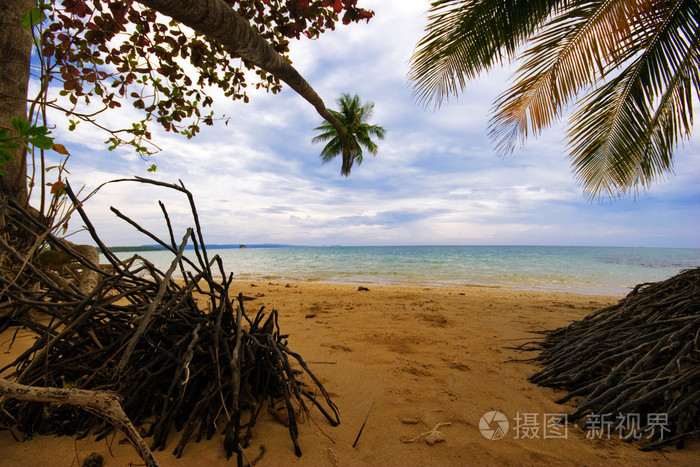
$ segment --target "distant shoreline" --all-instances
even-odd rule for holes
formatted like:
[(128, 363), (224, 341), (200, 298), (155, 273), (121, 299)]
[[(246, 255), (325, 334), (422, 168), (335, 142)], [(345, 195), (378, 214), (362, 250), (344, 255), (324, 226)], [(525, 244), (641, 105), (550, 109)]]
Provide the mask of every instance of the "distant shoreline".
[[(369, 284), (444, 285), (475, 284), (521, 290), (541, 290), (610, 295), (626, 294), (637, 284), (667, 279), (682, 270), (700, 266), (700, 250), (597, 247), (467, 247), (289, 247), (251, 244), (242, 249), (239, 245), (232, 244), (223, 246), (208, 245), (209, 256), (219, 255), (225, 271), (242, 280), (301, 281), (365, 285)], [(174, 258), (169, 250), (161, 248), (156, 251), (127, 251), (115, 253), (120, 257), (140, 255), (162, 270), (167, 270)], [(190, 249), (186, 256), (194, 257)]]
[[(607, 245), (603, 246), (593, 245), (512, 245), (506, 244), (500, 245), (478, 244), (472, 245), (468, 244), (406, 245), (341, 245), (337, 244), (331, 245), (303, 245), (272, 243), (264, 243), (260, 244), (207, 244), (205, 249), (229, 249), (252, 248), (367, 248), (403, 248), (426, 247), (455, 247), (488, 248), (576, 248), (582, 249), (591, 248), (616, 249), (639, 249), (656, 250), (660, 249), (677, 250), (700, 250), (700, 247), (677, 247), (655, 246), (623, 246)], [(110, 251), (119, 252), (156, 251), (165, 250), (165, 248), (156, 244), (149, 245), (127, 246), (108, 246)], [(189, 244), (184, 248), (187, 250), (193, 250), (194, 246)]]
[[(284, 244), (212, 244), (205, 247), (208, 249), (228, 249), (251, 248), (295, 248), (299, 246)], [(159, 251), (166, 250), (166, 248), (159, 245), (143, 245), (139, 246), (108, 246), (109, 250), (113, 252), (129, 252), (152, 251)], [(188, 245), (184, 248), (187, 250), (194, 250), (194, 245)]]

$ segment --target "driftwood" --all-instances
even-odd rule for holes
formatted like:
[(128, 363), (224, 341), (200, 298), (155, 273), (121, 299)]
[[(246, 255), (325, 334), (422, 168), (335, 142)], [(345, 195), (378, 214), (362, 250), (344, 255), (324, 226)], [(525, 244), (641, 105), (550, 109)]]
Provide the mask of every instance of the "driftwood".
[(0, 378), (0, 397), (24, 401), (43, 402), (61, 405), (71, 405), (78, 406), (85, 410), (96, 413), (121, 429), (137, 451), (148, 467), (157, 467), (158, 463), (149, 448), (122, 409), (117, 395), (103, 391), (90, 391), (72, 388), (54, 388), (26, 386)]
[[(243, 465), (246, 448), (259, 415), (266, 406), (286, 412), (290, 437), (296, 454), (302, 455), (297, 441), (299, 413), (309, 416), (313, 406), (334, 426), (339, 423), (338, 410), (300, 355), (289, 349), (286, 336), (280, 332), (277, 311), (266, 312), (263, 306), (251, 316), (244, 308), (244, 297), (230, 291), (233, 275), (226, 275), (220, 257), (208, 258), (192, 196), (183, 186), (137, 178), (133, 181), (172, 188), (186, 195), (191, 207), (195, 225), (177, 242), (165, 206), (160, 203), (170, 239), (163, 241), (114, 208), (113, 212), (173, 254), (173, 262), (165, 273), (138, 255), (122, 262), (102, 242), (69, 186), (67, 190), (78, 214), (111, 267), (109, 272), (33, 221), (25, 211), (10, 202), (0, 207), (0, 309), (6, 310), (4, 318), (0, 317), (0, 331), (19, 325), (37, 334), (36, 343), (0, 372), (11, 382), (37, 387), (108, 391), (119, 396), (124, 412), (133, 425), (142, 429), (153, 450), (162, 450), (174, 432), (180, 432), (173, 454), (181, 456), (188, 441), (221, 435), (227, 457), (236, 452), (238, 465)], [(92, 433), (101, 438), (113, 430), (112, 425), (90, 413), (71, 407), (5, 399), (0, 401), (0, 424), (30, 435), (35, 432), (85, 436)], [(53, 251), (62, 251), (99, 278), (88, 293), (72, 282), (66, 287), (44, 271), (31, 256), (41, 250), (32, 245), (40, 241), (50, 244)], [(20, 231), (36, 238), (18, 250), (8, 238)], [(181, 276), (179, 283), (172, 279), (177, 271)]]
[(531, 377), (530, 381), (540, 385), (570, 391), (558, 403), (577, 401), (576, 410), (566, 418), (572, 422), (587, 417), (589, 429), (601, 428), (600, 417), (606, 415), (614, 425), (606, 427), (625, 440), (639, 439), (647, 443), (640, 449), (651, 450), (674, 444), (681, 448), (684, 440), (700, 437), (700, 268), (685, 271), (665, 281), (639, 285), (617, 304), (600, 310), (568, 326), (545, 332), (544, 339), (522, 345), (520, 349), (541, 352), (534, 360), (546, 367)]

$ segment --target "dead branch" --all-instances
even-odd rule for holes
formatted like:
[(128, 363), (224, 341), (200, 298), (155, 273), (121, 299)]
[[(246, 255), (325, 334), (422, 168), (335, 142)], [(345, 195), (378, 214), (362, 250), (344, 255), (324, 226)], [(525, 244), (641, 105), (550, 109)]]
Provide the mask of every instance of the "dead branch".
[(5, 398), (26, 401), (51, 403), (60, 405), (65, 404), (77, 406), (91, 412), (95, 413), (121, 429), (137, 451), (148, 467), (157, 467), (158, 463), (152, 453), (122, 409), (117, 395), (104, 391), (84, 390), (72, 388), (57, 388), (28, 386), (8, 381), (0, 377), (0, 399)]
[[(316, 407), (333, 427), (339, 423), (338, 411), (321, 384), (300, 356), (289, 349), (286, 335), (280, 332), (277, 311), (266, 312), (263, 306), (249, 317), (241, 295), (237, 302), (231, 290), (233, 275), (226, 275), (220, 257), (208, 258), (191, 194), (182, 186), (138, 178), (117, 182), (147, 183), (177, 190), (187, 196), (196, 228), (188, 230), (178, 248), (165, 207), (160, 203), (168, 228), (169, 241), (156, 241), (175, 256), (167, 273), (138, 255), (122, 261), (105, 246), (69, 186), (65, 189), (84, 225), (113, 268), (110, 274), (46, 229), (42, 231), (20, 208), (10, 202), (0, 207), (0, 285), (4, 291), (0, 300), (0, 331), (11, 326), (25, 327), (37, 335), (34, 344), (0, 372), (13, 383), (56, 389), (71, 387), (84, 391), (102, 390), (118, 395), (125, 415), (134, 426), (143, 428), (152, 449), (164, 449), (169, 438), (180, 433), (173, 453), (180, 457), (189, 441), (221, 435), (227, 457), (236, 453), (238, 465), (243, 465), (246, 450), (258, 417), (265, 405), (282, 401), (287, 408), (291, 440), (296, 454), (301, 455), (295, 406), (305, 413)], [(11, 426), (29, 436), (35, 432), (84, 436), (92, 432), (102, 438), (114, 428), (89, 411), (52, 404), (43, 406), (37, 401), (4, 399), (0, 404), (0, 425)], [(16, 248), (15, 236), (29, 230), (35, 240), (43, 237), (53, 250), (67, 252), (82, 270), (98, 271), (99, 279), (89, 292), (73, 285), (66, 290), (50, 278), (31, 255), (32, 245)], [(121, 213), (117, 215), (151, 238), (158, 238)], [(173, 276), (178, 268), (183, 277), (179, 283)], [(214, 277), (213, 265), (217, 265), (221, 277)]]

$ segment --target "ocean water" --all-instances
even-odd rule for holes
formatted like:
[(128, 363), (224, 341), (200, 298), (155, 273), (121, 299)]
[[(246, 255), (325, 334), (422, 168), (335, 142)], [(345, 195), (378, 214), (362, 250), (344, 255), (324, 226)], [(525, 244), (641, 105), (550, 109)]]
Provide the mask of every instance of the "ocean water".
[[(222, 259), (226, 273), (233, 273), (236, 279), (255, 281), (315, 281), (369, 285), (374, 284), (397, 284), (439, 286), (455, 286), (478, 285), (530, 290), (556, 291), (610, 295), (625, 295), (637, 284), (667, 279), (683, 270), (700, 266), (700, 249), (604, 247), (514, 246), (378, 246), (374, 247), (295, 247), (208, 249), (209, 258), (219, 255)], [(137, 253), (163, 270), (167, 270), (175, 255), (165, 250)], [(135, 253), (119, 252), (119, 258), (130, 258)], [(194, 259), (194, 252), (188, 251), (187, 256)]]

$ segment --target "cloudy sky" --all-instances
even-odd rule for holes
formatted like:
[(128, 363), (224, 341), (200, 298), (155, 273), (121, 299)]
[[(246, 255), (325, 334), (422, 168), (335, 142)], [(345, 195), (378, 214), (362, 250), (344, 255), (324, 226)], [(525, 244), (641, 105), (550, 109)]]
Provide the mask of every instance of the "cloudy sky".
[[(290, 89), (278, 94), (253, 94), (250, 103), (217, 101), (217, 111), (231, 117), (229, 124), (206, 128), (193, 140), (166, 133), (156, 133), (156, 143), (164, 150), (153, 161), (159, 168), (154, 176), (145, 171), (150, 164), (127, 150), (107, 152), (104, 134), (90, 127), (70, 134), (58, 128), (53, 133), (72, 153), (68, 166), (70, 185), (90, 191), (106, 180), (137, 175), (168, 182), (182, 181), (194, 196), (207, 244), (285, 243), (299, 245), (407, 245), (448, 244), (579, 245), (700, 247), (700, 133), (676, 153), (675, 175), (636, 197), (600, 202), (587, 199), (573, 177), (565, 154), (564, 127), (552, 128), (508, 158), (497, 158), (487, 135), (487, 122), (494, 98), (506, 88), (512, 69), (498, 69), (474, 82), (464, 94), (437, 109), (425, 109), (413, 100), (407, 80), (409, 58), (427, 23), (428, 1), (361, 0), (360, 4), (377, 12), (372, 22), (339, 27), (318, 40), (292, 43), (292, 61), (331, 109), (342, 92), (357, 93), (363, 99), (375, 102), (374, 122), (389, 130), (376, 157), (369, 157), (346, 178), (340, 175), (340, 160), (322, 166), (319, 157), (321, 146), (310, 143), (321, 120), (312, 107)], [(153, 243), (108, 211), (112, 205), (164, 239), (166, 230), (157, 201), (164, 201), (180, 237), (193, 222), (185, 197), (170, 190), (130, 183), (108, 185), (87, 201), (86, 208), (102, 239), (109, 245), (137, 245)], [(109, 116), (113, 125), (129, 120), (131, 110)], [(77, 232), (71, 240), (90, 243), (86, 232)], [(80, 229), (80, 221), (73, 218), (70, 230)]]

